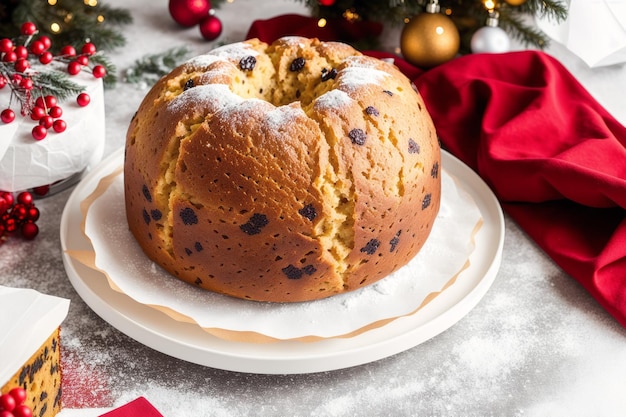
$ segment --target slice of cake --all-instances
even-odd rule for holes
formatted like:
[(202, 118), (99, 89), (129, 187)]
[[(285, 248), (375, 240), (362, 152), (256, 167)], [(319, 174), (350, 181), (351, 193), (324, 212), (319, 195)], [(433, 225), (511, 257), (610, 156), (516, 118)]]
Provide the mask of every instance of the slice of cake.
[[(69, 307), (69, 300), (43, 294), (31, 289), (19, 289), (0, 286), (0, 393), (3, 397), (21, 387), (26, 393), (23, 404), (32, 410), (32, 415), (38, 417), (53, 417), (61, 410), (61, 364), (60, 325), (67, 315)], [(4, 404), (12, 402), (6, 397), (0, 403), (0, 413)]]

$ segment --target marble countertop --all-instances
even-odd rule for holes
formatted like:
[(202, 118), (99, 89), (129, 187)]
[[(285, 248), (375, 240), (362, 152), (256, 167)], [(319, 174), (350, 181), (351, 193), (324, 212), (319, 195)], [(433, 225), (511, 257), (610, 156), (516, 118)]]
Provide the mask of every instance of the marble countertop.
[[(337, 416), (422, 415), (453, 416), (617, 416), (626, 411), (626, 330), (604, 311), (573, 279), (563, 272), (505, 215), (506, 231), (501, 267), (491, 288), (475, 308), (448, 330), (406, 351), (372, 363), (334, 371), (289, 375), (266, 375), (219, 370), (176, 359), (145, 346), (108, 324), (90, 309), (73, 288), (64, 269), (59, 232), (62, 212), (72, 190), (68, 190), (36, 202), (41, 211), (40, 235), (32, 242), (12, 238), (0, 248), (0, 283), (7, 286), (24, 287), (71, 299), (70, 312), (62, 328), (65, 367), (64, 400), (67, 408), (106, 408), (121, 405), (143, 395), (165, 416)], [(200, 53), (220, 44), (242, 40), (253, 19), (306, 11), (300, 2), (288, 0), (274, 1), (234, 0), (216, 11), (224, 23), (224, 34), (215, 42), (202, 41), (197, 28), (181, 29), (169, 17), (166, 0), (151, 1), (149, 8), (140, 0), (108, 0), (108, 5), (130, 9), (135, 23), (123, 29), (129, 44), (109, 55), (120, 72), (148, 53), (160, 53), (171, 47), (185, 45)], [(561, 60), (594, 96), (622, 122), (626, 124), (626, 108), (623, 104), (626, 87), (626, 68), (624, 64), (592, 69), (556, 43), (547, 51)], [(123, 146), (127, 125), (146, 91), (139, 86), (120, 82), (117, 87), (105, 92), (106, 118), (106, 156)], [(94, 409), (81, 415), (99, 415)]]

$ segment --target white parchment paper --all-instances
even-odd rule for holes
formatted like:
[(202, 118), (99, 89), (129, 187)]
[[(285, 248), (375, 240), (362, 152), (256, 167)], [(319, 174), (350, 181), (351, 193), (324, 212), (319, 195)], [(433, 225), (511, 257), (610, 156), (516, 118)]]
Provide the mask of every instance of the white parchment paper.
[(481, 220), (480, 211), (468, 193), (458, 187), (454, 179), (442, 170), (442, 204), (430, 236), (420, 253), (404, 267), (380, 281), (360, 290), (316, 301), (296, 303), (271, 303), (242, 300), (202, 290), (178, 280), (146, 257), (128, 229), (125, 214), (123, 183), (123, 173), (118, 174), (104, 192), (96, 198), (88, 208), (85, 225), (85, 232), (94, 247), (97, 268), (105, 273), (112, 288), (126, 294), (138, 302), (173, 314), (174, 318), (196, 323), (203, 328), (240, 332), (252, 332), (276, 339), (294, 339), (313, 336), (325, 338), (344, 336), (377, 322), (415, 313), (430, 295), (442, 291), (465, 267), (474, 248), (473, 237)]

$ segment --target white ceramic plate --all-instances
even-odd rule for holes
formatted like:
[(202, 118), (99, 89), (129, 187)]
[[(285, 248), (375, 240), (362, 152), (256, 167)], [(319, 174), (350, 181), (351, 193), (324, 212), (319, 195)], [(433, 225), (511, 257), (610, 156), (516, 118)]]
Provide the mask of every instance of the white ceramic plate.
[(64, 264), (70, 281), (83, 300), (100, 316), (116, 328), (139, 342), (156, 350), (180, 359), (206, 366), (233, 371), (269, 374), (291, 374), (327, 371), (354, 366), (378, 360), (409, 349), (443, 332), (471, 311), (485, 294), (495, 278), (500, 265), (504, 235), (504, 219), (499, 203), (487, 185), (469, 168), (457, 159), (444, 151), (442, 155), (442, 168), (461, 181), (460, 187), (470, 193), (481, 212), (484, 223), (476, 236), (476, 247), (470, 258), (470, 267), (461, 273), (454, 284), (413, 315), (397, 319), (384, 326), (350, 338), (338, 338), (309, 343), (294, 341), (281, 341), (265, 344), (258, 344), (227, 341), (211, 335), (196, 325), (179, 322), (154, 309), (136, 302), (128, 296), (113, 291), (102, 274), (85, 266), (68, 255), (65, 250), (93, 250), (80, 228), (82, 217), (79, 206), (81, 201), (93, 191), (101, 178), (115, 170), (123, 162), (123, 149), (119, 149), (90, 172), (73, 191), (63, 212), (60, 229)]

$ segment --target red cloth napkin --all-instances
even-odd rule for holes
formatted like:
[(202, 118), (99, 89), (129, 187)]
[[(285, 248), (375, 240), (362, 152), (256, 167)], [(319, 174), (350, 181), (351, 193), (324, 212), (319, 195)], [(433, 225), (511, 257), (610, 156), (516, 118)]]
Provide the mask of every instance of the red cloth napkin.
[(101, 415), (100, 417), (163, 417), (161, 413), (146, 399), (143, 397), (139, 397), (134, 400), (122, 406)]
[[(539, 51), (523, 51), (503, 54), (475, 54), (463, 56), (426, 71), (412, 66), (398, 57), (378, 52), (367, 53), (382, 58), (393, 57), (397, 66), (413, 81), (422, 95), (432, 116), (443, 146), (477, 172), (491, 187), (505, 210), (558, 265), (581, 284), (622, 326), (626, 326), (626, 128), (610, 115), (558, 61)], [(265, 41), (271, 41), (284, 34), (277, 30), (274, 37), (266, 36)], [(307, 36), (316, 36), (312, 30)]]

